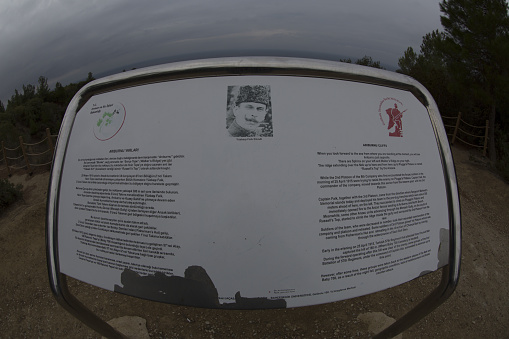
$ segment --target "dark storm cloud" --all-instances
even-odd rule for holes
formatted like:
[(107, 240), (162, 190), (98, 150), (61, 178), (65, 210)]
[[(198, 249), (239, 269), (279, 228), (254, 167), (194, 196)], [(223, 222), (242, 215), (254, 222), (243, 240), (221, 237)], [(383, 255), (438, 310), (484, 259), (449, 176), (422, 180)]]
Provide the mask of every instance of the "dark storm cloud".
[(47, 76), (52, 87), (58, 81), (65, 84), (86, 78), (88, 71), (98, 75), (119, 71), (133, 65), (149, 65), (154, 62), (172, 61), (187, 55), (199, 57), (250, 54), (288, 55), (297, 56), (329, 55), (334, 58), (349, 57), (354, 60), (367, 54), (389, 68), (395, 69), (399, 58), (409, 45), (418, 50), (423, 35), (440, 27), (438, 1), (412, 0), (368, 1), (364, 0), (332, 1), (255, 1), (240, 1), (236, 0), (151, 2), (131, 1), (0, 1), (0, 44), (1, 48), (0, 75), (0, 98), (5, 104), (15, 89), (21, 90), (22, 84), (36, 84), (39, 75)]

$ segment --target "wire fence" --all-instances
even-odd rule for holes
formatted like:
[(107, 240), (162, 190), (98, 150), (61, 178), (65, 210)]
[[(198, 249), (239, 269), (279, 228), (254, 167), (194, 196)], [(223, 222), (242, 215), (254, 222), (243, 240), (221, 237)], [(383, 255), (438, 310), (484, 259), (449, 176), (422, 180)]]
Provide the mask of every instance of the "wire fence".
[(12, 148), (6, 148), (3, 140), (2, 143), (2, 152), (0, 162), (0, 173), (6, 170), (9, 177), (14, 171), (24, 169), (32, 174), (35, 168), (46, 166), (51, 166), (54, 150), (54, 139), (58, 135), (51, 135), (49, 128), (46, 128), (46, 138), (36, 143), (25, 143), (21, 135), (19, 138), (19, 146)]
[[(2, 140), (2, 152), (0, 155), (0, 173), (6, 171), (9, 176), (16, 170), (26, 169), (31, 175), (36, 167), (51, 166), (53, 158), (54, 148), (54, 139), (58, 136), (51, 134), (48, 127), (46, 130), (46, 138), (36, 143), (25, 143), (21, 135), (19, 138), (19, 146), (12, 148), (6, 148)], [(464, 121), (461, 117), (461, 112), (459, 112), (457, 117), (450, 117), (442, 116), (447, 133), (450, 138), (450, 144), (453, 145), (456, 140), (472, 147), (483, 149), (483, 155), (486, 156), (488, 141), (488, 132), (489, 120), (486, 120), (485, 126), (475, 126)], [(455, 125), (445, 122), (450, 121)]]
[[(483, 156), (486, 156), (488, 142), (489, 120), (486, 120), (485, 126), (475, 126), (464, 121), (461, 117), (461, 112), (459, 112), (457, 117), (448, 117), (442, 116), (442, 119), (448, 119), (444, 121), (444, 127), (446, 128), (447, 134), (450, 138), (450, 144), (453, 145), (456, 140), (458, 140), (467, 145), (477, 148), (483, 148)], [(456, 120), (454, 125), (450, 124), (446, 124), (445, 121), (455, 121), (451, 119)]]

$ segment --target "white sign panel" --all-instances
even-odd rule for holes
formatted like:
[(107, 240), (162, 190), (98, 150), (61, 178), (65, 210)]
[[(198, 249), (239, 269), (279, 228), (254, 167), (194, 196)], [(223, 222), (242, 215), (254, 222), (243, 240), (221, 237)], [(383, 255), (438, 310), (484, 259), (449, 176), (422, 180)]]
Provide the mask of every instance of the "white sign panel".
[(225, 76), (171, 81), (124, 89), (94, 96), (77, 112), (64, 162), (58, 210), (59, 225), (58, 240), (61, 272), (99, 287), (149, 299), (186, 305), (221, 308), (263, 308), (304, 306), (355, 297), (395, 286), (446, 265), (438, 256), (441, 239), (448, 231), (448, 216), (444, 176), (436, 139), (427, 110), (410, 92), (373, 85), (339, 80), (284, 76)]

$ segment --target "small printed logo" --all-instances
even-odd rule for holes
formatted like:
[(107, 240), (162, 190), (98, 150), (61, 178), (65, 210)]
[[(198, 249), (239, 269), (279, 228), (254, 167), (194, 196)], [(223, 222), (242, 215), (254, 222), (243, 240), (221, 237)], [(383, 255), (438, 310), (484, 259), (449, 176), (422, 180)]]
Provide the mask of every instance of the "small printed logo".
[(403, 137), (403, 125), (402, 121), (403, 115), (407, 110), (403, 106), (402, 102), (394, 98), (384, 98), (379, 105), (378, 111), (380, 119), (383, 125), (388, 127), (386, 128), (389, 132), (389, 136), (394, 137)]
[(100, 107), (94, 106), (92, 110), (91, 114), (95, 114), (96, 118), (94, 120), (94, 133), (95, 137), (99, 140), (104, 141), (108, 140), (112, 138), (119, 132), (123, 125), (125, 120), (126, 112), (125, 108), (122, 104), (118, 103), (116, 104), (108, 104)]

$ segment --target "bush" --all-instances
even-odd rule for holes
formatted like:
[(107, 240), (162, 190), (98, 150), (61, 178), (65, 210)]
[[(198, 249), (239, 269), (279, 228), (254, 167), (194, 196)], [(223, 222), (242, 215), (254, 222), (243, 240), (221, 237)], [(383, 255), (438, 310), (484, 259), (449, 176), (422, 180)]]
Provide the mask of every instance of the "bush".
[(498, 129), (496, 134), (497, 140), (497, 146), (498, 160), (496, 166), (500, 174), (505, 180), (509, 182), (509, 133), (504, 133)]
[(22, 197), (22, 188), (23, 188), (21, 184), (15, 185), (7, 180), (5, 179), (0, 179), (0, 214), (2, 214), (6, 208), (17, 200)]
[(509, 143), (503, 145), (504, 153), (499, 155), (499, 159), (497, 163), (497, 168), (500, 174), (505, 180), (509, 182)]

